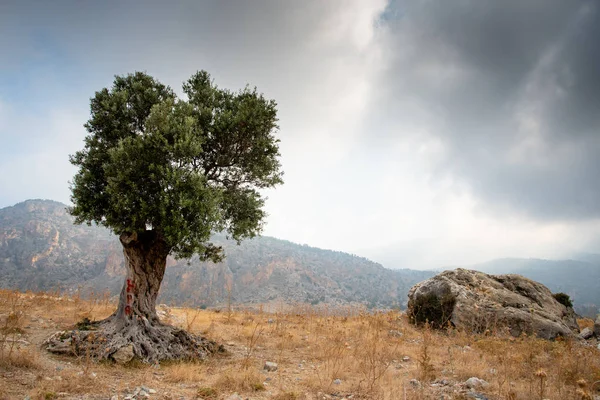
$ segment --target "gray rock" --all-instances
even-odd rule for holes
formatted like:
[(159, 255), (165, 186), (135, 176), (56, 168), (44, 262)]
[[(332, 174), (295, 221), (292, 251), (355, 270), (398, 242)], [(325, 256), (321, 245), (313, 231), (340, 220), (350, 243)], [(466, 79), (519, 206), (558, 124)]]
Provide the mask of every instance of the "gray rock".
[(270, 372), (275, 371), (277, 371), (278, 367), (277, 363), (276, 363), (268, 361), (266, 362), (265, 363), (263, 369)]
[(338, 385), (339, 385), (343, 382), (339, 379), (335, 379), (333, 382), (333, 384)]
[(405, 355), (402, 359), (403, 362), (408, 362), (410, 361), (410, 357), (406, 356)]
[(132, 344), (119, 348), (114, 354), (113, 352), (112, 356), (113, 360), (118, 364), (124, 364), (130, 361), (134, 358), (133, 346)]
[(475, 392), (471, 392), (467, 394), (467, 397), (472, 399), (479, 400), (488, 400), (488, 398), (484, 395), (480, 393)]
[(472, 377), (465, 381), (465, 383), (466, 387), (471, 389), (484, 388), (488, 386), (489, 384), (488, 382), (482, 379), (476, 377)]
[(594, 336), (594, 333), (592, 329), (588, 328), (585, 328), (580, 332), (579, 337), (586, 340), (589, 339)]
[(165, 321), (169, 322), (173, 324), (182, 324), (183, 320), (173, 314), (172, 314), (171, 310), (167, 305), (163, 304), (159, 304), (156, 308), (156, 313), (159, 318), (163, 321)]
[(518, 275), (490, 275), (480, 272), (460, 268), (452, 271), (445, 271), (410, 288), (407, 314), (417, 323), (424, 322), (427, 318), (435, 327), (444, 328), (449, 323), (458, 328), (482, 333), (488, 330), (507, 329), (514, 337), (524, 333), (551, 340), (559, 336), (573, 336), (579, 332), (575, 314), (572, 308), (568, 308), (558, 302), (548, 288), (541, 284)]
[(593, 330), (596, 337), (600, 338), (600, 314), (598, 314), (595, 321)]
[(403, 335), (403, 333), (398, 330), (389, 330), (388, 334), (392, 337), (402, 337)]

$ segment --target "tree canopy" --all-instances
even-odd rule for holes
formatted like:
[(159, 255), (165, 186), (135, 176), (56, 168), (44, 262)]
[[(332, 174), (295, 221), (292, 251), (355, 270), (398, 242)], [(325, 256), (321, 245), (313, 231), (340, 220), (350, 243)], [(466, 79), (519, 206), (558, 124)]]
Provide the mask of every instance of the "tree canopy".
[(79, 168), (71, 185), (73, 206), (70, 211), (78, 223), (95, 223), (109, 227), (115, 234), (153, 232), (159, 235), (171, 253), (180, 258), (186, 258), (196, 253), (203, 259), (218, 261), (222, 258), (222, 249), (210, 243), (210, 233), (223, 231), (236, 240), (253, 237), (260, 232), (265, 216), (260, 190), (283, 183), (280, 169), (278, 141), (274, 135), (278, 128), (276, 103), (249, 87), (236, 91), (217, 88), (206, 71), (199, 71), (183, 84), (183, 91), (188, 99), (178, 98), (172, 89), (145, 73), (139, 72), (125, 76), (116, 76), (112, 87), (99, 90), (91, 100), (91, 117), (85, 126), (89, 134), (85, 139), (84, 149), (71, 156), (71, 163)]

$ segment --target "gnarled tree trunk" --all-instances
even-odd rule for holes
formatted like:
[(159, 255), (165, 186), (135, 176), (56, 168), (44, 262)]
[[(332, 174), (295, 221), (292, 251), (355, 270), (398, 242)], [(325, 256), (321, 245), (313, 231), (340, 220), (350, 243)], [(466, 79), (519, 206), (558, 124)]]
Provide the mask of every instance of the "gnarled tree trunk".
[(159, 322), (156, 312), (156, 301), (161, 283), (163, 279), (169, 250), (166, 244), (155, 231), (147, 231), (142, 234), (122, 234), (120, 238), (124, 251), (127, 272), (125, 281), (120, 295), (118, 308), (113, 317), (118, 322), (124, 324), (130, 323), (131, 319), (146, 319), (151, 323)]
[(170, 250), (160, 234), (154, 231), (146, 231), (142, 233), (128, 233), (120, 235), (120, 240), (123, 245), (127, 272), (125, 281), (121, 291), (117, 310), (107, 319), (91, 323), (71, 332), (60, 332), (47, 339), (47, 349), (52, 352), (80, 355), (88, 354), (99, 359), (113, 359), (123, 362), (134, 357), (146, 362), (155, 362), (163, 360), (204, 358), (210, 353), (223, 350), (211, 341), (193, 335), (185, 331), (161, 322), (156, 313), (156, 301), (166, 266), (166, 260)]

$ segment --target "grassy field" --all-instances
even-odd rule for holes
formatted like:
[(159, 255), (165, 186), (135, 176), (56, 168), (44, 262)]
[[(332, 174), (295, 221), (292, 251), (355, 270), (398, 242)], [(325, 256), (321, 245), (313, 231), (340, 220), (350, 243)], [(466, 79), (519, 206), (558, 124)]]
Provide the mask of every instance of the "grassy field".
[[(162, 308), (166, 321), (223, 344), (228, 352), (201, 362), (165, 363), (153, 366), (135, 362), (125, 366), (96, 362), (89, 357), (60, 357), (47, 353), (41, 345), (46, 338), (56, 331), (70, 328), (83, 318), (98, 319), (109, 315), (116, 307), (105, 295), (89, 300), (49, 293), (23, 293), (0, 290), (0, 399), (82, 399), (122, 399), (143, 387), (153, 399), (226, 399), (236, 392), (244, 399), (454, 399), (594, 399), (595, 390), (600, 388), (600, 353), (595, 344), (574, 340), (546, 341), (531, 337), (514, 338), (499, 332), (490, 332), (486, 335), (473, 335), (455, 330), (437, 331), (412, 326), (402, 312), (369, 313), (359, 307), (330, 309), (324, 307), (283, 305), (269, 308), (278, 312), (232, 310), (226, 307), (220, 310), (202, 310), (190, 308)], [(473, 376), (487, 382), (470, 388), (466, 382)], [(263, 368), (266, 361), (277, 363), (277, 371), (267, 371)], [(580, 319), (580, 326), (590, 326), (593, 321)]]

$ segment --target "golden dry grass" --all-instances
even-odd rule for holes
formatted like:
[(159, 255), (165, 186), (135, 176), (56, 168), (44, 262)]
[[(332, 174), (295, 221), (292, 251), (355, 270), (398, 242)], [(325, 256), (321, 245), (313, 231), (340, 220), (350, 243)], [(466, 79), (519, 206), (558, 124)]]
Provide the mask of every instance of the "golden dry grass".
[[(281, 305), (275, 313), (266, 313), (261, 310), (220, 312), (187, 308), (171, 308), (171, 322), (224, 344), (229, 355), (193, 363), (163, 363), (159, 369), (145, 365), (127, 368), (85, 359), (72, 359), (53, 356), (40, 349), (39, 345), (54, 331), (68, 328), (83, 318), (98, 319), (109, 315), (115, 307), (105, 295), (86, 300), (78, 296), (62, 296), (57, 293), (20, 293), (12, 291), (0, 291), (0, 389), (0, 398), (77, 398), (85, 395), (108, 398), (114, 395), (124, 396), (138, 386), (145, 385), (158, 391), (152, 398), (191, 398), (222, 399), (235, 392), (254, 399), (305, 400), (351, 396), (356, 399), (438, 399), (447, 394), (454, 399), (467, 398), (466, 380), (474, 376), (489, 382), (488, 387), (476, 389), (490, 399), (546, 399), (553, 400), (590, 398), (600, 386), (600, 352), (592, 342), (590, 346), (575, 340), (546, 341), (532, 337), (514, 338), (504, 334), (472, 335), (457, 330), (435, 331), (410, 325), (405, 315), (399, 312), (369, 313), (358, 307), (339, 309)], [(262, 369), (265, 361), (277, 362), (277, 371), (267, 372)], [(32, 345), (8, 348), (19, 340), (27, 340)], [(589, 320), (580, 320), (581, 326), (589, 326)]]
[(593, 329), (594, 325), (594, 320), (593, 320), (589, 318), (580, 318), (576, 320), (580, 328), (581, 329), (588, 328)]

